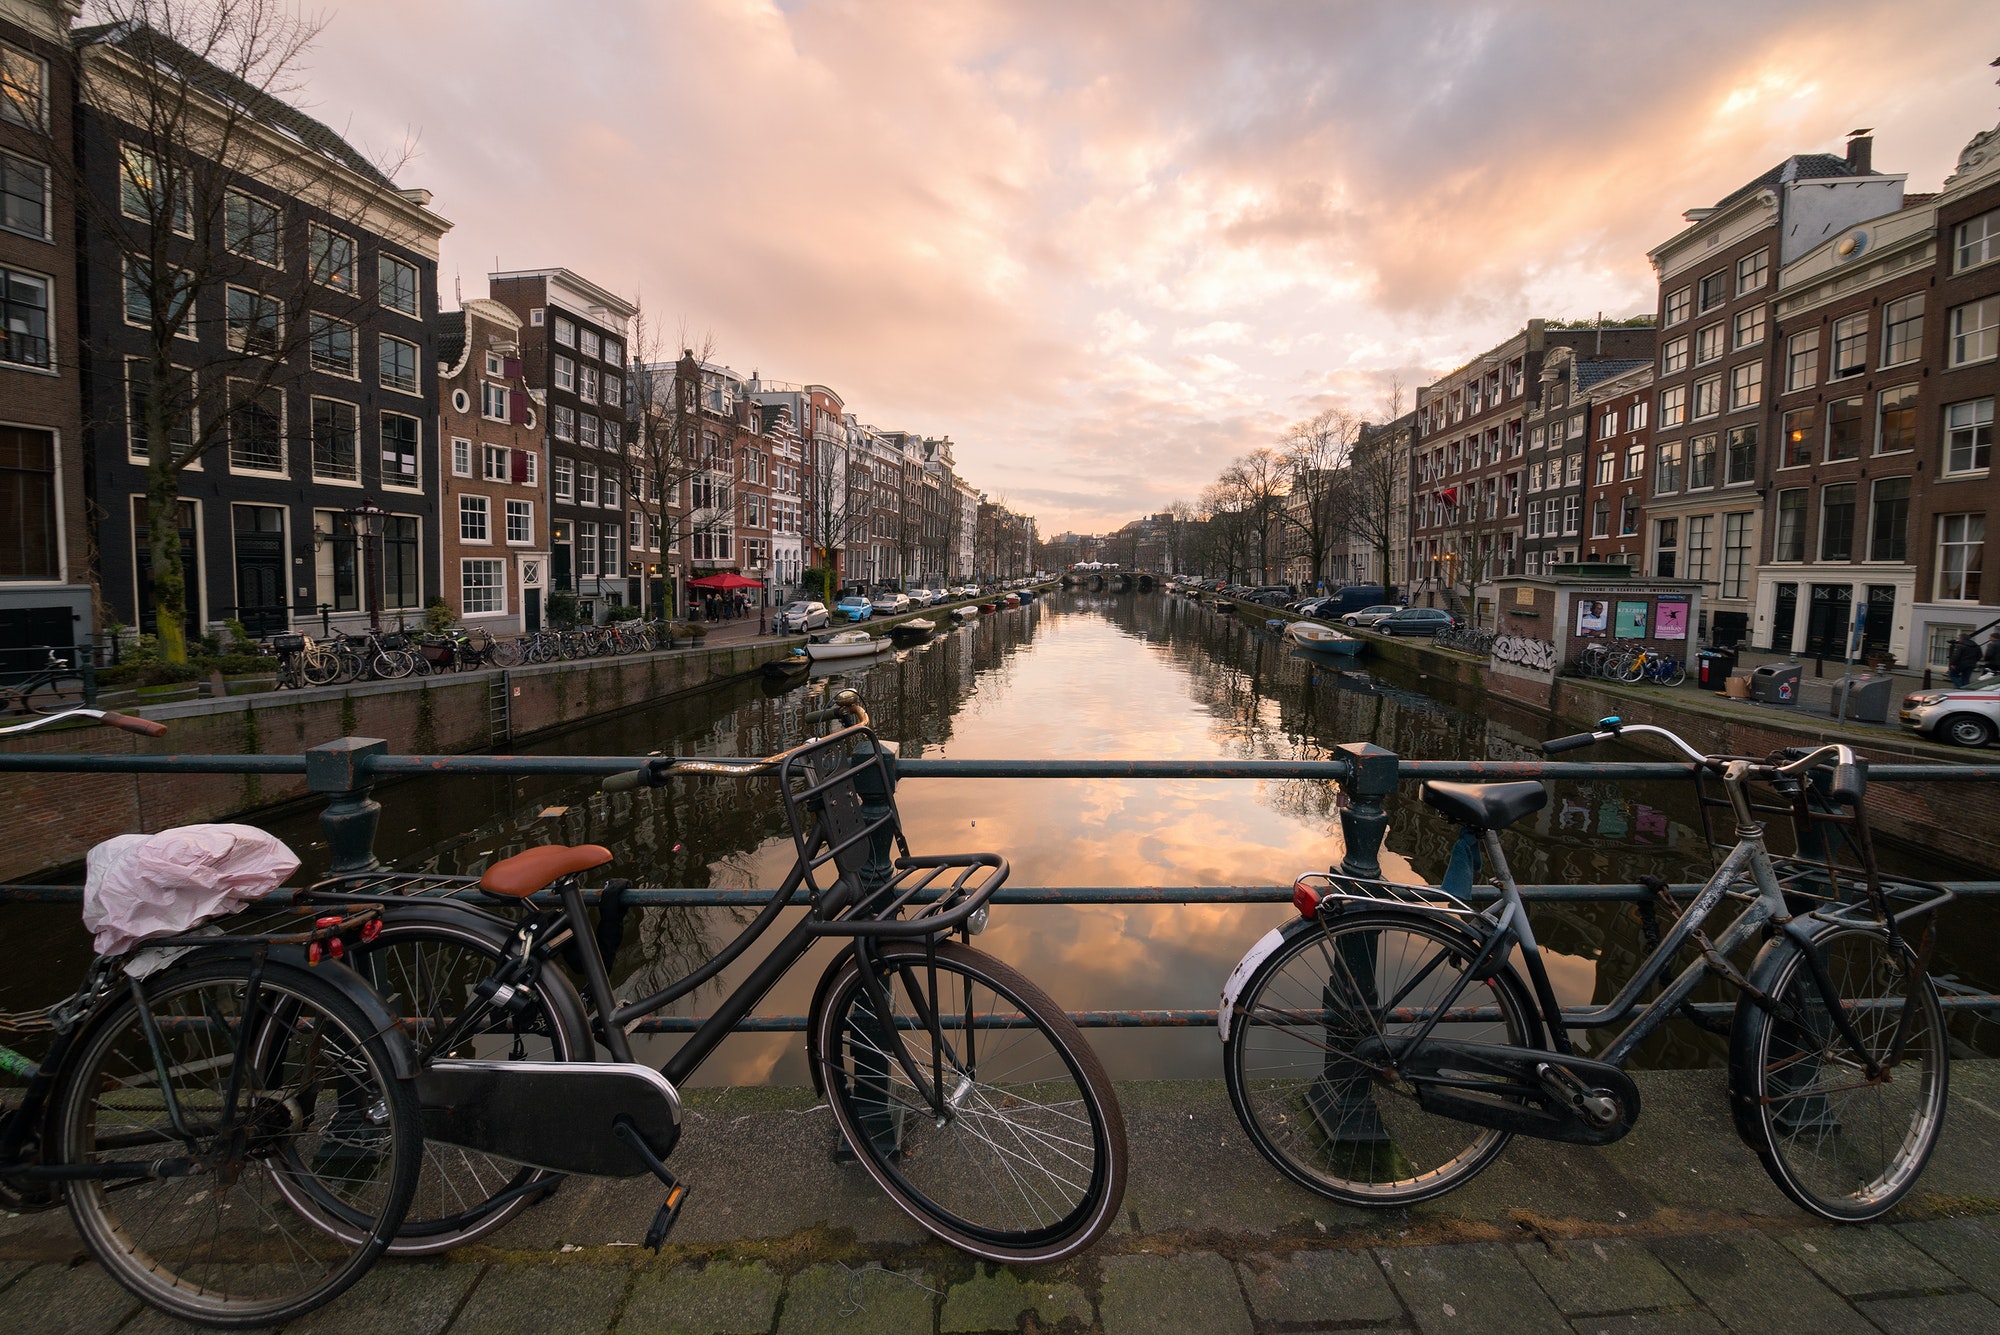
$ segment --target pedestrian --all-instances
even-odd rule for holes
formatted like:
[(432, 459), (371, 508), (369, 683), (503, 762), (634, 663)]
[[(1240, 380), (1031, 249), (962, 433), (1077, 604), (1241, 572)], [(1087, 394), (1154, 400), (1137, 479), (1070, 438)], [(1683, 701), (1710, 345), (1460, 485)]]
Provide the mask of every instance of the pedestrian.
[(1996, 630), (1989, 638), (1982, 657), (1982, 667), (1987, 674), (2000, 673), (2000, 630)]
[(1949, 644), (1946, 659), (1949, 680), (1954, 688), (1963, 689), (1969, 685), (1972, 673), (1981, 661), (1981, 652), (1967, 631), (1960, 631)]

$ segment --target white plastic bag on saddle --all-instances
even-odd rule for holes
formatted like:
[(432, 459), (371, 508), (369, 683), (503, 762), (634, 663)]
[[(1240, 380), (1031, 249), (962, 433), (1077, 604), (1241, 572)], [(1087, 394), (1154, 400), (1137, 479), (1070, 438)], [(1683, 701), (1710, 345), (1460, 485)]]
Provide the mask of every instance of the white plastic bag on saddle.
[(185, 932), (214, 917), (221, 916), (281, 885), (300, 865), (298, 857), (277, 838), (260, 829), (240, 824), (201, 824), (169, 829), (148, 835), (120, 835), (94, 846), (88, 854), (82, 922), (93, 932), (93, 946), (100, 955), (122, 954), (143, 938), (157, 934)]

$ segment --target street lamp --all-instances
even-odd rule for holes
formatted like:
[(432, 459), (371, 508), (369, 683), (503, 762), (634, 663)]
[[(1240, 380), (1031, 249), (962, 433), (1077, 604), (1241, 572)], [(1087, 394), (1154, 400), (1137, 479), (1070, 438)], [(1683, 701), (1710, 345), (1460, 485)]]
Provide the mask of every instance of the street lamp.
[(380, 588), (381, 564), (376, 541), (383, 534), (383, 523), (389, 514), (364, 497), (363, 503), (349, 511), (355, 534), (363, 549), (365, 596), (371, 631), (380, 633)]

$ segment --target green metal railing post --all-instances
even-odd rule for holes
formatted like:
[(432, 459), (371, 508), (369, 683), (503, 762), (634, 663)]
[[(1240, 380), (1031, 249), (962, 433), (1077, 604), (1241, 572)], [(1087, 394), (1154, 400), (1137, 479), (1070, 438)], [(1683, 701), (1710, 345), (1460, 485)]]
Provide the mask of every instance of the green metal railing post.
[(370, 796), (372, 781), (366, 762), (387, 753), (386, 740), (347, 737), (315, 747), (306, 751), (306, 772), (309, 789), (327, 796), (327, 806), (320, 816), (331, 856), (330, 872), (337, 874), (372, 871), (380, 866), (373, 852), (373, 841), (382, 809)]
[(1382, 875), (1378, 856), (1389, 823), (1383, 800), (1397, 791), (1400, 763), (1398, 754), (1370, 743), (1344, 743), (1335, 749), (1347, 761), (1348, 774), (1340, 783), (1348, 802), (1340, 814), (1345, 852), (1339, 873), (1360, 878), (1377, 879)]

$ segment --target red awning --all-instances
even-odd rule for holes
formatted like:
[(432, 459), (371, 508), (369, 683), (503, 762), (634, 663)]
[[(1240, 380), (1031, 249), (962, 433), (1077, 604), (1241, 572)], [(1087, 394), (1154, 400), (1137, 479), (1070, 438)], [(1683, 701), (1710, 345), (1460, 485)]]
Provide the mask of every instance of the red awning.
[(727, 591), (748, 588), (763, 588), (762, 582), (741, 575), (734, 572), (724, 572), (719, 574), (696, 579), (689, 582), (688, 588)]

